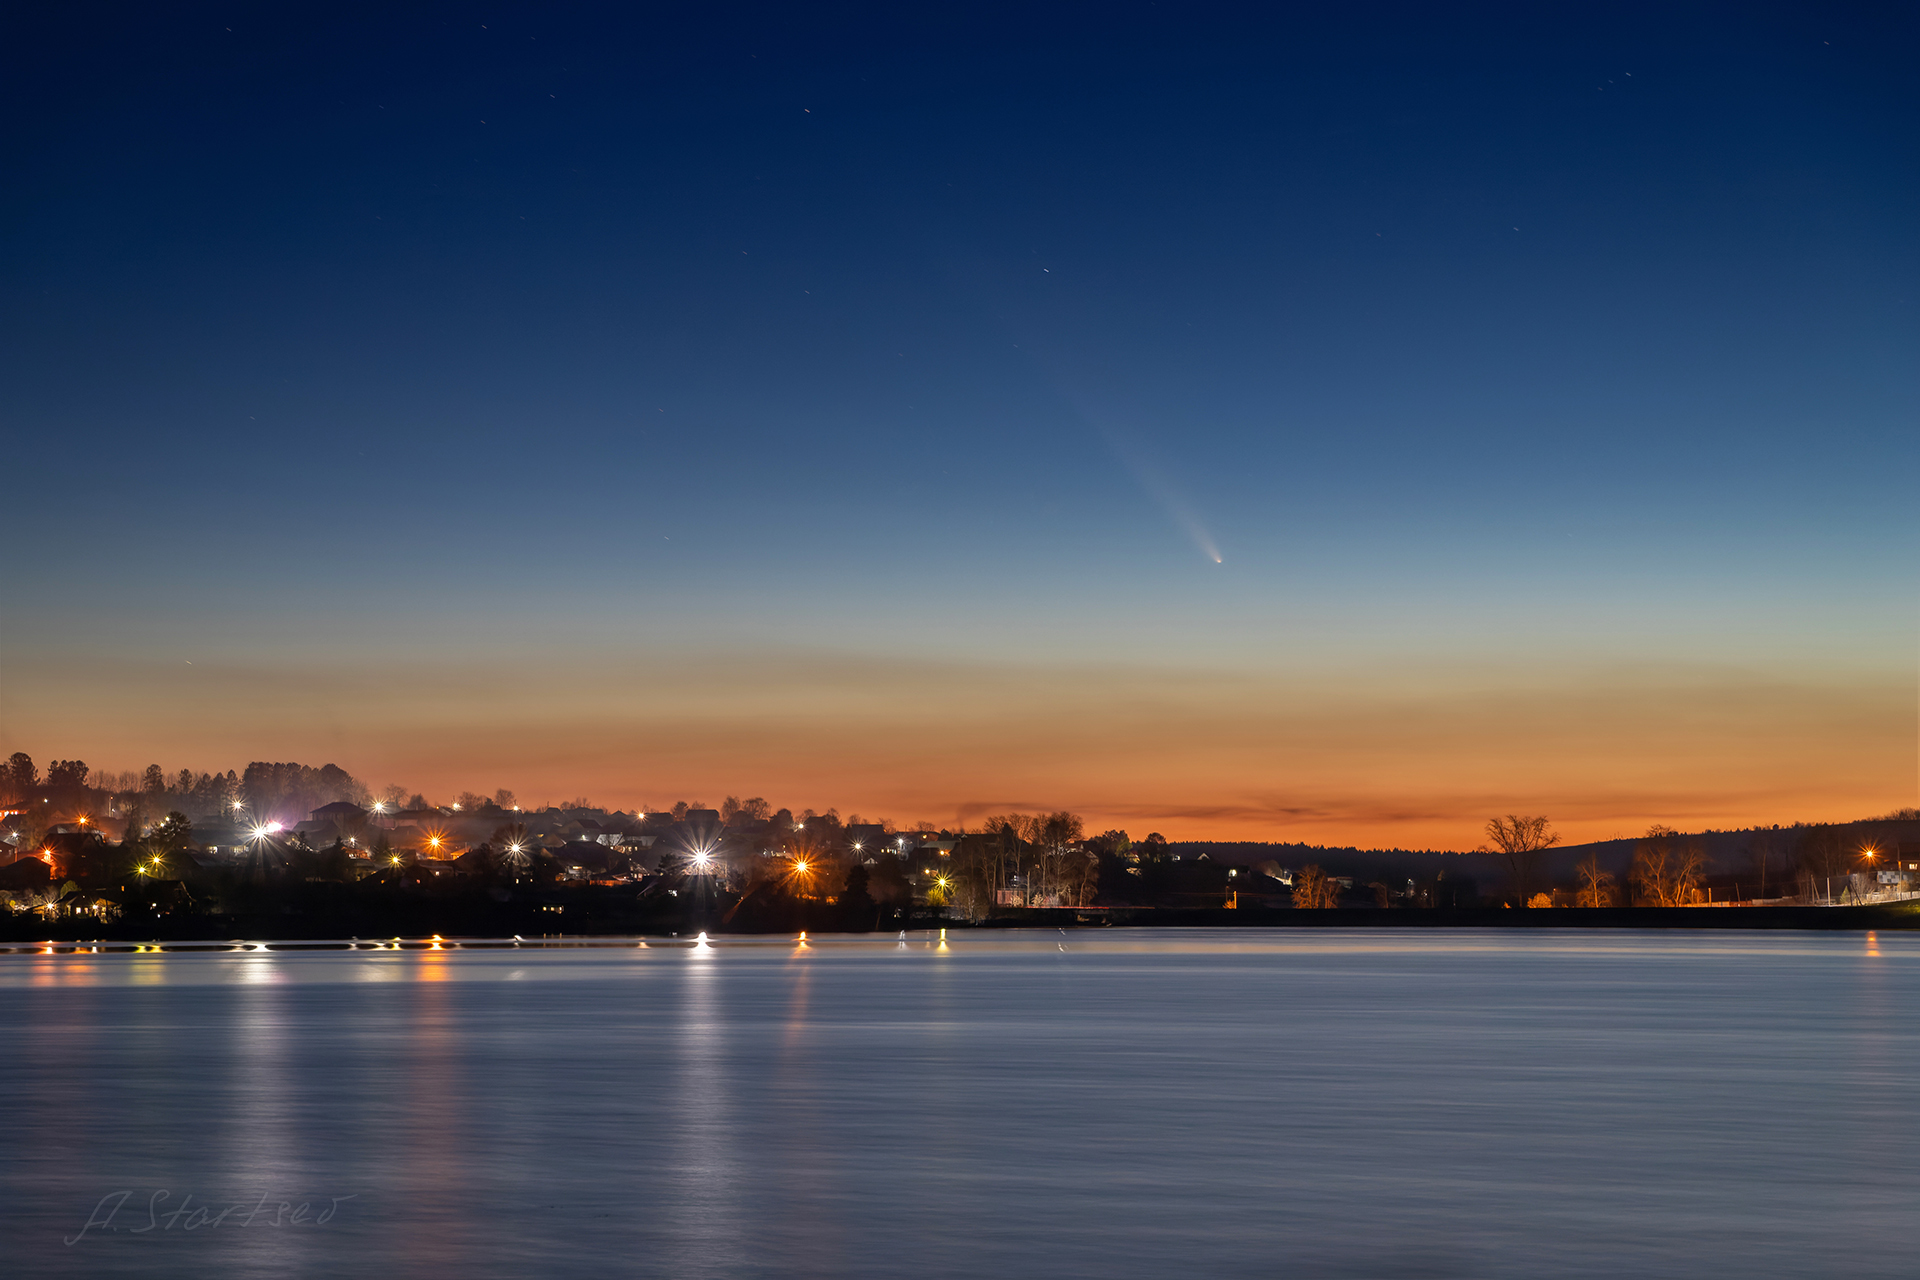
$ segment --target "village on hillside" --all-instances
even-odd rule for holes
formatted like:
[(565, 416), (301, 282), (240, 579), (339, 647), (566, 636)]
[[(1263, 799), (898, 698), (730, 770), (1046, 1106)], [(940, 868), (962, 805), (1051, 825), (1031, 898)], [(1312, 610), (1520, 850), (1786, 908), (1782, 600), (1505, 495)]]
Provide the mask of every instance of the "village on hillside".
[(735, 924), (881, 926), (918, 917), (973, 921), (1069, 910), (1084, 921), (1156, 911), (1868, 905), (1910, 899), (1920, 878), (1920, 815), (1907, 811), (1870, 822), (1688, 835), (1657, 826), (1635, 839), (1564, 848), (1545, 817), (1489, 819), (1486, 844), (1470, 852), (1338, 849), (1282, 843), (1171, 842), (1157, 832), (1136, 841), (1120, 829), (1091, 834), (1072, 812), (996, 815), (967, 828), (776, 808), (760, 797), (620, 811), (585, 800), (523, 808), (511, 791), (465, 792), (444, 804), (394, 785), (379, 796), (340, 767), (256, 762), (240, 773), (92, 773), (82, 761), (52, 760), (44, 777), (24, 752), (0, 765), (0, 908), (45, 919), (184, 917), (380, 908), (386, 920), (406, 902), (468, 899), (546, 916), (711, 914)]

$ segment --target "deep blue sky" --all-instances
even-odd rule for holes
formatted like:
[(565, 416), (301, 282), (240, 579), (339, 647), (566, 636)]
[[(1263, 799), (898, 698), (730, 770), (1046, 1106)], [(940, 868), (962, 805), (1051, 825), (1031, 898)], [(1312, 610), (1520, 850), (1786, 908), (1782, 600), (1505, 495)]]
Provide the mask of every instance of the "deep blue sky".
[[(218, 702), (305, 724), (313, 705), (390, 741), (394, 686), (458, 658), (469, 690), (608, 662), (641, 681), (724, 651), (769, 706), (818, 692), (814, 676), (767, 677), (784, 660), (1224, 672), (1269, 685), (1495, 689), (1514, 663), (1563, 688), (1625, 663), (1805, 684), (1862, 671), (1912, 707), (1918, 23), (1909, 7), (1687, 8), (1606, 4), (1436, 12), (1432, 6), (1315, 6), (1293, 13), (1193, 6), (628, 8), (77, 7), (16, 16), (5, 50), (6, 180), (0, 184), (0, 397), (15, 498), (0, 737), (133, 767)], [(542, 709), (507, 720), (528, 750), (604, 730)], [(936, 721), (968, 703), (963, 675), (880, 702)], [(170, 684), (187, 662), (247, 671), (251, 692)], [(286, 756), (333, 743), (252, 744), (209, 726), (200, 751)], [(1903, 746), (1886, 775), (1912, 790), (1911, 710)], [(668, 732), (638, 712), (611, 717), (646, 738)]]

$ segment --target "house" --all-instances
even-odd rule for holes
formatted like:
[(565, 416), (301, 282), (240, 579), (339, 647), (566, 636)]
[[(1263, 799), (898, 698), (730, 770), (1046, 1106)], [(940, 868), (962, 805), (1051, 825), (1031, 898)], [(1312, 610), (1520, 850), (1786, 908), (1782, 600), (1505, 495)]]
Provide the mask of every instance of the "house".
[(16, 890), (43, 889), (51, 882), (53, 870), (50, 860), (38, 855), (29, 855), (18, 859), (0, 868), (0, 890)]
[(51, 865), (56, 875), (63, 879), (85, 874), (95, 866), (104, 862), (109, 849), (107, 842), (96, 830), (89, 829), (50, 833), (41, 843), (40, 855)]
[(494, 862), (494, 854), (489, 845), (483, 843), (468, 850), (452, 860), (452, 868), (461, 875), (482, 875), (492, 869)]
[(193, 909), (194, 900), (185, 883), (180, 880), (145, 880), (130, 892), (128, 896), (144, 901), (150, 909), (161, 912), (186, 911)]
[(628, 859), (612, 848), (590, 840), (576, 840), (563, 845), (553, 853), (555, 860), (573, 878), (597, 878), (610, 872), (625, 873)]

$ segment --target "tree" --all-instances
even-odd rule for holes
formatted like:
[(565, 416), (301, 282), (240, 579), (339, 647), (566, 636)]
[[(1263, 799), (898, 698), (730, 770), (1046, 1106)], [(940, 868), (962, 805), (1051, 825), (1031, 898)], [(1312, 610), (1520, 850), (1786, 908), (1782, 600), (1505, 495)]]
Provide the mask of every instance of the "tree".
[(1678, 833), (1662, 824), (1654, 824), (1636, 849), (1631, 875), (1637, 898), (1642, 904), (1660, 907), (1673, 907), (1689, 905), (1698, 900), (1705, 867), (1704, 853), (1692, 843), (1676, 846), (1674, 838)]
[(1748, 856), (1760, 882), (1755, 897), (1764, 899), (1766, 895), (1767, 876), (1770, 863), (1774, 861), (1774, 849), (1771, 833), (1763, 831), (1755, 831), (1749, 843)]
[[(902, 859), (883, 853), (875, 858), (870, 869), (869, 892), (878, 904), (895, 907), (905, 907), (911, 903), (912, 892)], [(928, 892), (929, 902), (937, 906), (945, 901), (945, 894), (936, 886)]]
[(6, 781), (16, 800), (23, 799), (39, 782), (38, 770), (30, 756), (23, 752), (15, 752), (9, 758), (5, 767)]
[(1017, 831), (1028, 851), (1026, 897), (1030, 903), (1037, 897), (1060, 903), (1074, 893), (1073, 882), (1078, 881), (1077, 868), (1069, 869), (1070, 856), (1083, 835), (1083, 822), (1079, 816), (1064, 810), (1049, 814), (1028, 816), (1012, 815), (1010, 823)]
[(1067, 904), (1084, 908), (1092, 903), (1100, 882), (1101, 860), (1097, 852), (1081, 848), (1070, 848), (1065, 856), (1061, 876), (1061, 881)]
[(1840, 834), (1829, 826), (1811, 831), (1804, 839), (1800, 852), (1800, 865), (1804, 896), (1811, 898), (1833, 895), (1832, 880), (1845, 880), (1850, 870), (1850, 859)]
[(169, 854), (177, 852), (188, 844), (192, 837), (192, 826), (187, 816), (176, 809), (169, 812), (163, 820), (156, 825), (148, 837), (149, 846), (158, 851)]
[(1576, 895), (1576, 905), (1583, 907), (1604, 907), (1611, 904), (1613, 879), (1612, 873), (1601, 870), (1597, 851), (1575, 865), (1579, 883)]
[(47, 784), (49, 788), (60, 789), (80, 789), (86, 785), (89, 769), (85, 762), (77, 760), (55, 760), (50, 763), (47, 776)]
[(1004, 884), (1005, 860), (1000, 833), (991, 829), (976, 833), (962, 833), (951, 856), (950, 877), (953, 883), (947, 894), (948, 903), (958, 908), (970, 919), (978, 920), (988, 917)]
[(390, 784), (381, 791), (380, 803), (389, 811), (395, 811), (405, 806), (409, 791), (403, 786), (396, 784)]
[(1548, 819), (1545, 815), (1531, 816), (1508, 815), (1505, 819), (1497, 816), (1489, 819), (1485, 828), (1494, 848), (1480, 847), (1482, 852), (1498, 851), (1507, 858), (1514, 877), (1516, 897), (1523, 903), (1528, 902), (1530, 889), (1535, 879), (1539, 862), (1544, 851), (1560, 842), (1561, 836), (1552, 830)]
[(167, 789), (166, 777), (158, 764), (150, 764), (144, 771), (141, 788), (143, 792), (150, 796), (157, 797), (163, 795)]
[(513, 809), (517, 807), (515, 794), (511, 789), (498, 788), (493, 796), (493, 804), (502, 809)]
[(1292, 902), (1295, 909), (1325, 909), (1336, 908), (1339, 904), (1339, 883), (1328, 876), (1320, 866), (1313, 864), (1301, 868), (1294, 876)]
[(869, 878), (867, 868), (856, 860), (847, 871), (839, 903), (844, 921), (849, 929), (856, 931), (871, 930), (876, 918), (876, 905), (868, 890)]

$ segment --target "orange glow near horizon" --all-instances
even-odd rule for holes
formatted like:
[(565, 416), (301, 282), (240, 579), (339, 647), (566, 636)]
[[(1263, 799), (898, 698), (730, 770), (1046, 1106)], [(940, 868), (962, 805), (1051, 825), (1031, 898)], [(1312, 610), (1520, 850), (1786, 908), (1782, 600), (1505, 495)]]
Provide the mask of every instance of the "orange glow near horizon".
[(417, 668), (361, 689), (346, 675), (266, 683), (251, 676), (200, 688), (194, 714), (127, 681), (99, 680), (97, 697), (81, 699), (55, 679), (16, 695), (3, 749), (79, 756), (133, 769), (153, 760), (240, 769), (255, 758), (338, 764), (377, 790), (392, 782), (449, 802), (460, 791), (510, 787), (528, 808), (581, 796), (627, 810), (731, 795), (765, 797), (775, 806), (953, 827), (999, 812), (1072, 809), (1093, 833), (1115, 826), (1138, 838), (1267, 840), (1381, 847), (1471, 849), (1491, 813), (1546, 813), (1568, 843), (1637, 834), (1656, 821), (1684, 830), (1859, 819), (1917, 803), (1912, 676), (1769, 674), (1702, 664), (1553, 670), (1358, 668), (1316, 675), (1158, 668), (790, 658), (653, 661), (642, 680), (615, 662), (584, 662), (538, 681), (479, 666), (456, 677)]

